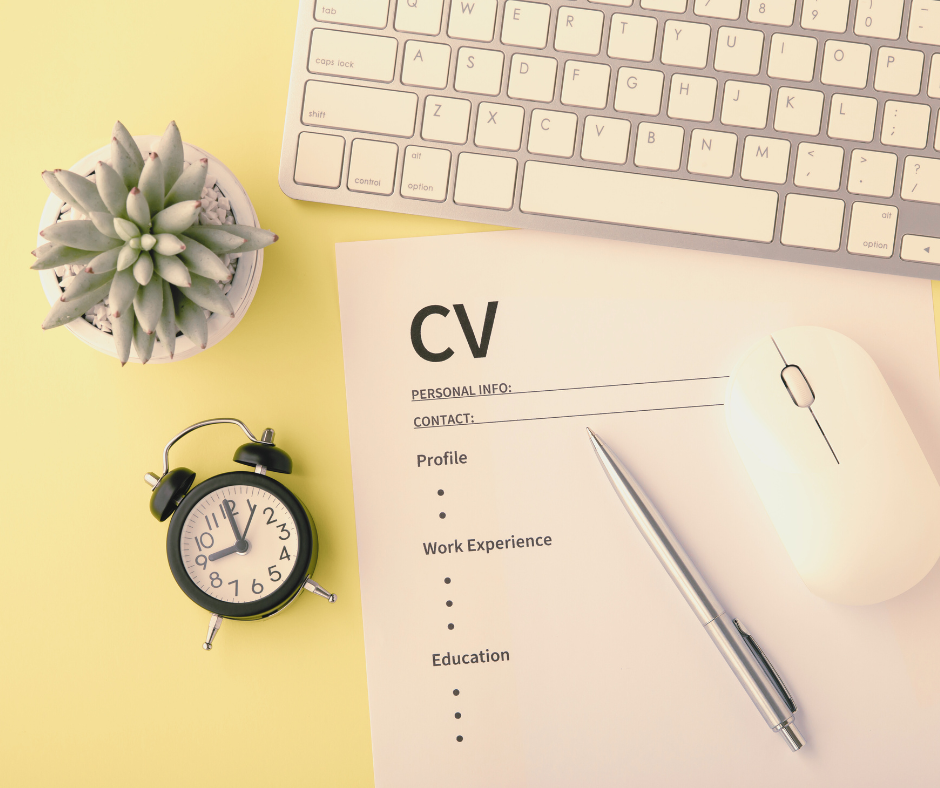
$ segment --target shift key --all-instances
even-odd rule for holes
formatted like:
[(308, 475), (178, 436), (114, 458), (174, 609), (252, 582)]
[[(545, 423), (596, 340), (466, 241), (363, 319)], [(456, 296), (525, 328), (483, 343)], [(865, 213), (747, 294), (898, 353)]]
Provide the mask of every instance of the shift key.
[(400, 137), (411, 137), (414, 132), (418, 97), (414, 93), (311, 80), (306, 83), (301, 121), (306, 125), (365, 132)]

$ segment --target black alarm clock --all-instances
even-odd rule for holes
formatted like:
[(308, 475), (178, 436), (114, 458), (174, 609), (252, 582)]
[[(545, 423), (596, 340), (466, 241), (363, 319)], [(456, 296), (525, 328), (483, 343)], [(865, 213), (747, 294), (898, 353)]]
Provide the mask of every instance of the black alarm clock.
[[(256, 620), (268, 618), (282, 611), (305, 589), (333, 603), (337, 599), (312, 579), (318, 556), (318, 539), (315, 524), (303, 502), (280, 482), (267, 476), (268, 472), (291, 474), (293, 464), (287, 453), (273, 445), (274, 431), (266, 428), (259, 441), (241, 421), (227, 417), (199, 422), (178, 433), (163, 449), (163, 475), (146, 474), (145, 479), (151, 487), (150, 511), (160, 523), (172, 515), (167, 536), (167, 558), (175, 581), (191, 600), (212, 614), (203, 649), (210, 650), (223, 619)], [(251, 441), (236, 449), (234, 462), (253, 467), (253, 471), (235, 471), (214, 476), (193, 487), (196, 474), (188, 468), (169, 469), (169, 450), (178, 440), (194, 430), (217, 423), (238, 425)]]

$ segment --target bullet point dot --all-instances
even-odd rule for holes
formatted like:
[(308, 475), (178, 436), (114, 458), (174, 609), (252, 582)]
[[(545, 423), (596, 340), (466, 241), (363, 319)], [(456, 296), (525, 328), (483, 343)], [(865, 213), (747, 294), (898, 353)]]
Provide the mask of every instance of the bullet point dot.
[(443, 519), (446, 517), (446, 513), (442, 512), (441, 512), (439, 516), (442, 520)]
[(463, 737), (462, 735), (458, 735), (456, 738), (456, 739), (458, 742), (462, 742), (463, 741)]
[(444, 577), (446, 578), (444, 580), (445, 584), (449, 584), (451, 581), (452, 580), (448, 577)]
[(446, 606), (450, 607), (453, 606), (453, 602), (451, 600), (447, 600), (446, 602)]
[(453, 695), (456, 696), (457, 696), (461, 693), (459, 693), (459, 689), (454, 689), (453, 691)]
[(437, 494), (440, 496), (442, 496), (444, 495), (444, 491), (443, 489), (439, 489)]
[(455, 718), (458, 719), (462, 718), (461, 717), (461, 713), (460, 712), (456, 712), (455, 714)]
[(453, 623), (449, 623), (448, 625), (448, 629), (451, 630), (455, 629), (454, 628), (454, 624)]

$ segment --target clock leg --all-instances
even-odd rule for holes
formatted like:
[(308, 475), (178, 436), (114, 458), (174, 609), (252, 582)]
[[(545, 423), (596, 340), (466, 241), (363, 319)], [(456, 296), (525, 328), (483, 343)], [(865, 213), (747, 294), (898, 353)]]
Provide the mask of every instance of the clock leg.
[(312, 578), (308, 577), (304, 585), (305, 589), (323, 598), (333, 604), (336, 600), (336, 595), (332, 594), (327, 591), (315, 581)]
[(214, 639), (222, 625), (223, 617), (217, 614), (213, 614), (210, 620), (207, 636), (203, 646), (204, 650), (211, 650)]

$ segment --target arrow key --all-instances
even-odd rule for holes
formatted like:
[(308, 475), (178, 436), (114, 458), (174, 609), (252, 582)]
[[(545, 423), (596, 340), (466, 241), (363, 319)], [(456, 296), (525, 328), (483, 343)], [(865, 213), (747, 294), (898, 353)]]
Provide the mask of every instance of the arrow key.
[(904, 260), (935, 264), (940, 265), (940, 238), (914, 235), (905, 235), (902, 240), (901, 257)]

